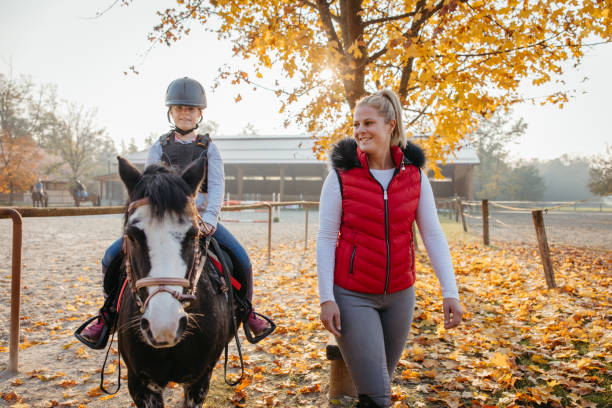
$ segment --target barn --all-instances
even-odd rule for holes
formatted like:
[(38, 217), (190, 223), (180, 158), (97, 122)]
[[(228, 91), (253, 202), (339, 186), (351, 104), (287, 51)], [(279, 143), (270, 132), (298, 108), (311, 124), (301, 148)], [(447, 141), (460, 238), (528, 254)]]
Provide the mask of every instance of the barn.
[[(313, 140), (308, 136), (303, 135), (283, 136), (256, 136), (218, 136), (213, 139), (220, 151), (224, 162), (226, 196), (231, 200), (267, 201), (279, 196), (281, 201), (307, 200), (318, 201), (323, 182), (329, 170), (327, 162), (318, 161), (313, 151)], [(434, 180), (432, 170), (428, 172), (436, 198), (441, 199), (458, 195), (466, 199), (473, 198), (473, 184), (472, 179), (473, 167), (480, 163), (473, 149), (467, 147), (462, 149), (445, 164), (441, 165), (442, 179)], [(125, 201), (125, 192), (116, 172), (96, 177), (104, 204), (119, 204)], [(125, 157), (142, 170), (148, 151), (141, 151)]]

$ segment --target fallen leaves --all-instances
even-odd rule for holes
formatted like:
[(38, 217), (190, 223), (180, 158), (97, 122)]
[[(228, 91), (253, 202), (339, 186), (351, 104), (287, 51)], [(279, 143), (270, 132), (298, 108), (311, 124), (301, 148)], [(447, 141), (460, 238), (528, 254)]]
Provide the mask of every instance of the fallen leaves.
[[(417, 301), (411, 334), (395, 374), (392, 392), (392, 407), (517, 407), (522, 406), (579, 407), (605, 407), (611, 397), (612, 323), (609, 318), (612, 262), (610, 254), (569, 248), (552, 248), (558, 290), (547, 290), (538, 255), (532, 248), (519, 246), (485, 247), (472, 243), (458, 244), (451, 249), (466, 320), (454, 330), (442, 330), (440, 287), (424, 254), (419, 252), (417, 262)], [(245, 378), (238, 387), (231, 388), (223, 385), (221, 364), (213, 375), (209, 406), (264, 407), (319, 407), (327, 405), (328, 369), (325, 352), (328, 335), (320, 325), (314, 250), (303, 253), (303, 243), (286, 243), (274, 249), (274, 258), (268, 267), (266, 250), (250, 248), (256, 283), (254, 302), (257, 311), (272, 317), (278, 326), (275, 334), (258, 344), (244, 346)], [(65, 362), (51, 369), (43, 367), (24, 374), (0, 389), (2, 399), (12, 404), (49, 405), (54, 401), (60, 406), (124, 406), (128, 391), (122, 391), (114, 397), (105, 395), (97, 385), (102, 358), (73, 339), (72, 330), (75, 325), (68, 317), (84, 320), (86, 313), (99, 307), (93, 301), (97, 288), (86, 275), (79, 281), (80, 291), (90, 294), (63, 299), (57, 306), (64, 315), (52, 310), (22, 319), (22, 324), (30, 331), (20, 339), (26, 353), (43, 352), (49, 337), (53, 336), (60, 342), (57, 348)], [(236, 349), (230, 349), (230, 378), (237, 378), (239, 364)], [(182, 387), (171, 383), (165, 393), (182, 396)], [(87, 367), (73, 374), (59, 366), (68, 364)], [(105, 374), (117, 373), (117, 363), (109, 363)], [(338, 400), (335, 406), (346, 408), (353, 403)], [(45, 396), (26, 391), (43, 388)], [(0, 352), (6, 352), (9, 344), (1, 343)], [(80, 312), (70, 311), (69, 303)]]

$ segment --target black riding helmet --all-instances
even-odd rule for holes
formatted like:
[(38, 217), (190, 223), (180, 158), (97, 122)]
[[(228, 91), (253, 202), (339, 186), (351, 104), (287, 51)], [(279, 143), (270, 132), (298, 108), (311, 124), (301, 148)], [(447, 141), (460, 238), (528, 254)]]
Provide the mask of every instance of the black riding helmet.
[(203, 109), (207, 107), (205, 92), (201, 84), (196, 80), (186, 77), (182, 77), (171, 82), (166, 91), (165, 104), (169, 107), (175, 105), (195, 106)]
[[(206, 95), (203, 86), (197, 81), (188, 77), (184, 77), (175, 80), (170, 83), (167, 89), (165, 99), (165, 103), (168, 108), (167, 117), (169, 122), (172, 123), (170, 117), (170, 107), (176, 105), (193, 106), (203, 109), (207, 107)], [(184, 135), (198, 128), (198, 124), (194, 128), (187, 130), (178, 128), (174, 125), (174, 130)]]

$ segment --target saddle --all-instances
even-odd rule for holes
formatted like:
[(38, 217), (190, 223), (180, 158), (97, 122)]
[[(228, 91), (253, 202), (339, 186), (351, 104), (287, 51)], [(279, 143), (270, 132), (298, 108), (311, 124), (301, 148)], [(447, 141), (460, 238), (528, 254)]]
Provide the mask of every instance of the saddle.
[[(229, 302), (234, 305), (234, 316), (238, 325), (243, 322), (243, 328), (248, 341), (255, 344), (273, 332), (276, 326), (272, 320), (267, 317), (253, 311), (250, 301), (246, 298), (247, 284), (245, 272), (238, 267), (239, 263), (234, 255), (228, 248), (222, 247), (212, 238), (210, 238), (212, 245), (206, 246), (204, 236), (200, 242), (202, 250), (207, 250), (206, 263), (202, 273), (207, 273), (219, 292), (224, 293)], [(92, 349), (104, 349), (116, 325), (122, 290), (126, 283), (126, 276), (123, 266), (124, 253), (120, 251), (112, 260), (108, 266), (104, 279), (103, 286), (107, 297), (97, 316), (92, 317), (82, 324), (74, 333), (76, 338)], [(104, 322), (104, 329), (97, 343), (92, 343), (79, 334), (97, 318), (102, 318)], [(270, 323), (271, 329), (259, 336), (255, 336), (248, 327), (247, 320), (251, 312), (256, 314)], [(232, 296), (232, 303), (228, 296)]]

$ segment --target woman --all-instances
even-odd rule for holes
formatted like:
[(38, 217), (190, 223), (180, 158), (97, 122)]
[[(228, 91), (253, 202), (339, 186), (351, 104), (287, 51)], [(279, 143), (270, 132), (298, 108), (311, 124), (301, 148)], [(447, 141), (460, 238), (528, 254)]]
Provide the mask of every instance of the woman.
[(317, 243), (317, 264), (322, 323), (335, 337), (359, 395), (358, 407), (389, 407), (391, 400), (390, 382), (405, 345), (412, 321), (415, 301), (414, 287), (415, 275), (412, 224), (415, 219), (442, 289), (445, 329), (455, 327), (462, 321), (462, 313), (448, 246), (438, 220), (432, 190), (427, 178), (420, 169), (425, 160), (422, 150), (407, 141), (403, 131), (401, 106), (397, 96), (392, 90), (384, 90), (359, 100), (354, 111), (354, 139), (344, 139), (334, 146), (331, 155), (332, 169), (324, 183), (320, 201), (320, 226)]
[[(224, 174), (222, 160), (218, 149), (209, 136), (197, 134), (196, 130), (202, 119), (202, 113), (207, 104), (204, 89), (198, 81), (185, 77), (174, 80), (167, 88), (165, 102), (168, 107), (168, 120), (174, 123), (173, 129), (160, 137), (150, 149), (145, 165), (164, 163), (180, 171), (193, 161), (203, 156), (207, 158), (207, 173), (202, 184), (201, 189), (196, 198), (196, 205), (203, 221), (203, 233), (212, 235), (221, 246), (234, 254), (247, 281), (246, 297), (251, 302), (253, 291), (252, 268), (248, 255), (242, 246), (230, 232), (217, 221), (222, 204), (224, 192)], [(95, 323), (87, 327), (80, 333), (81, 337), (95, 345), (99, 343), (100, 337), (108, 334), (106, 319), (100, 317)], [(255, 339), (259, 340), (271, 333), (271, 326), (267, 321), (258, 317), (255, 313), (251, 313), (247, 322), (250, 329), (253, 333)], [(102, 260), (102, 268), (104, 276), (112, 261), (120, 252), (122, 245), (122, 237), (108, 248)]]

